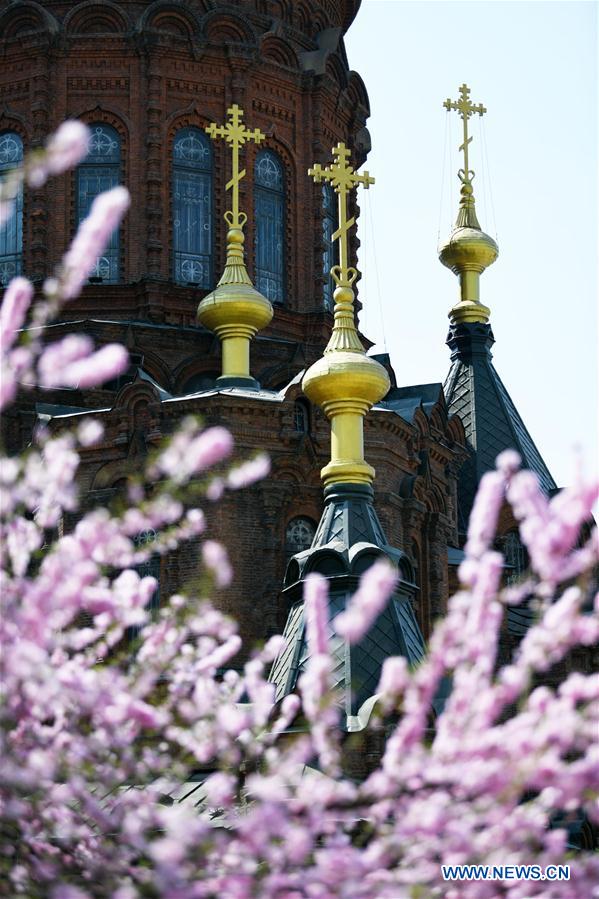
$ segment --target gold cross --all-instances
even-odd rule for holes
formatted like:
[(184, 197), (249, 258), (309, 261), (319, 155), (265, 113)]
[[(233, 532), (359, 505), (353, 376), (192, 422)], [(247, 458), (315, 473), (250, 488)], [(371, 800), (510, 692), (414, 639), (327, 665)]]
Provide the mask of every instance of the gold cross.
[(257, 128), (252, 131), (246, 128), (241, 121), (245, 112), (236, 104), (235, 104), (226, 111), (229, 119), (224, 126), (220, 126), (215, 123), (210, 123), (205, 129), (209, 136), (214, 139), (223, 137), (232, 148), (232, 178), (226, 185), (226, 190), (232, 189), (232, 210), (225, 213), (225, 219), (231, 228), (243, 228), (247, 220), (247, 214), (239, 212), (239, 183), (246, 174), (246, 169), (239, 171), (239, 149), (245, 142), (252, 141), (259, 144), (266, 136)]
[(463, 144), (458, 148), (464, 152), (464, 168), (457, 174), (462, 182), (470, 182), (475, 173), (469, 170), (468, 155), (468, 144), (472, 141), (472, 137), (468, 137), (468, 119), (475, 112), (481, 116), (488, 110), (480, 103), (477, 105), (473, 104), (469, 99), (470, 90), (464, 82), (460, 88), (460, 99), (457, 101), (453, 101), (449, 98), (442, 104), (448, 111), (455, 110), (461, 115), (463, 123)]
[(339, 256), (340, 264), (331, 268), (331, 274), (336, 283), (340, 286), (351, 286), (357, 277), (356, 269), (348, 266), (348, 242), (347, 237), (349, 230), (355, 223), (355, 217), (347, 218), (347, 195), (356, 185), (361, 184), (367, 189), (376, 181), (366, 172), (359, 174), (347, 163), (351, 153), (341, 141), (332, 151), (335, 160), (333, 164), (323, 169), (320, 164), (316, 164), (308, 170), (308, 174), (318, 183), (323, 180), (329, 181), (338, 195), (338, 206), (339, 226), (332, 236), (333, 241), (339, 239)]

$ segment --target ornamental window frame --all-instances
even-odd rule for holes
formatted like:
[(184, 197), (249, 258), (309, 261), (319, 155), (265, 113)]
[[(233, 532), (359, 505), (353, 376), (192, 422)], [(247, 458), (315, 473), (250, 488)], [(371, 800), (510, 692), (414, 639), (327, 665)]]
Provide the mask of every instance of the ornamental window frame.
[[(175, 283), (207, 290), (211, 288), (213, 281), (214, 259), (214, 153), (212, 143), (206, 135), (203, 129), (195, 125), (184, 124), (178, 127), (173, 136), (171, 154), (172, 275)], [(190, 227), (199, 221), (199, 236), (206, 236), (206, 244), (195, 244), (197, 251), (190, 245), (184, 248), (180, 239), (183, 232), (180, 228), (182, 208), (177, 209), (177, 181), (179, 177), (188, 179), (188, 186), (195, 180), (200, 191), (204, 191), (199, 200), (199, 218), (195, 222), (191, 222), (191, 209), (187, 210)], [(201, 150), (191, 146), (186, 149), (182, 144), (193, 141), (203, 146)], [(199, 154), (199, 158), (194, 161), (193, 154)], [(194, 192), (189, 188), (189, 199)], [(178, 140), (181, 146), (177, 146)]]
[(282, 156), (274, 149), (267, 147), (257, 153), (254, 162), (253, 196), (254, 204), (254, 234), (255, 280), (257, 289), (274, 304), (283, 306), (286, 302), (287, 265), (285, 239), (285, 229), (287, 209), (287, 197), (285, 167)]
[[(317, 527), (316, 522), (308, 516), (301, 515), (292, 517), (285, 526), (285, 548), (287, 559), (298, 553), (309, 549), (313, 542)], [(304, 539), (299, 540), (300, 531)], [(295, 533), (295, 540), (293, 536)]]
[[(21, 274), (23, 262), (23, 187), (20, 183), (15, 199), (14, 206), (10, 216), (0, 230), (0, 286), (5, 287), (11, 279)], [(12, 129), (7, 129), (0, 132), (0, 176), (22, 163), (24, 156), (23, 140), (20, 134)]]
[[(75, 218), (76, 228), (86, 218), (96, 196), (105, 191), (117, 186), (121, 183), (123, 164), (123, 142), (121, 136), (113, 124), (97, 120), (88, 124), (91, 133), (89, 154), (78, 164), (75, 175)], [(115, 284), (121, 282), (121, 230), (118, 226), (113, 232), (103, 254), (97, 258), (88, 278), (88, 283), (99, 284)], [(97, 190), (85, 190), (85, 178), (92, 184), (95, 177)]]

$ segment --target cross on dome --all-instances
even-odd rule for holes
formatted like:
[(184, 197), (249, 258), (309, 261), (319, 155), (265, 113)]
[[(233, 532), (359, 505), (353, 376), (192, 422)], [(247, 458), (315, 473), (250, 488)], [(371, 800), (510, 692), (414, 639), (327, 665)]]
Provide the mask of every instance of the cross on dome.
[(223, 125), (212, 122), (205, 129), (207, 134), (212, 138), (224, 138), (231, 147), (232, 151), (232, 177), (226, 185), (226, 190), (232, 189), (232, 210), (226, 212), (224, 217), (231, 228), (243, 228), (247, 220), (247, 214), (239, 212), (239, 184), (246, 173), (246, 169), (239, 170), (239, 149), (247, 142), (254, 142), (258, 145), (265, 137), (258, 127), (250, 131), (242, 122), (244, 111), (236, 104), (235, 104), (226, 110), (229, 120)]
[(457, 174), (462, 182), (470, 182), (474, 176), (474, 172), (469, 169), (468, 154), (468, 146), (473, 138), (468, 136), (468, 119), (473, 113), (477, 113), (481, 116), (488, 111), (482, 103), (474, 104), (469, 100), (470, 89), (465, 83), (460, 86), (460, 99), (455, 101), (448, 98), (444, 101), (443, 105), (448, 111), (455, 110), (460, 114), (463, 124), (463, 142), (459, 148), (464, 153), (464, 168)]
[(329, 182), (338, 195), (339, 226), (332, 236), (332, 240), (339, 240), (339, 256), (340, 264), (331, 268), (331, 275), (339, 286), (351, 286), (357, 277), (357, 270), (348, 264), (348, 234), (350, 229), (355, 223), (355, 217), (347, 218), (347, 197), (349, 192), (360, 183), (367, 189), (376, 181), (367, 171), (359, 175), (348, 163), (351, 154), (343, 142), (339, 142), (332, 150), (334, 162), (324, 168), (318, 163), (308, 170), (308, 174), (318, 183), (324, 180)]

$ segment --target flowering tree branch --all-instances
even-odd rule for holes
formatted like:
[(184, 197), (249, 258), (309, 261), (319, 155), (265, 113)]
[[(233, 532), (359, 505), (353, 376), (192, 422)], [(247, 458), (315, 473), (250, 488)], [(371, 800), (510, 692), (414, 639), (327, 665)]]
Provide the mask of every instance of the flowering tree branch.
[[(388, 658), (382, 669), (373, 726), (386, 728), (387, 739), (380, 762), (361, 784), (350, 778), (332, 682), (327, 581), (314, 574), (306, 582), (305, 609), (309, 657), (296, 694), (276, 705), (267, 670), (284, 643), (276, 636), (240, 666), (238, 626), (204, 597), (228, 585), (233, 573), (224, 547), (204, 539), (197, 559), (204, 578), (197, 593), (169, 596), (155, 615), (149, 609), (157, 582), (135, 570), (153, 551), (164, 553), (205, 537), (205, 518), (198, 502), (217, 502), (224, 491), (241, 489), (269, 472), (263, 455), (221, 472), (233, 449), (231, 436), (221, 427), (204, 429), (191, 417), (151, 458), (143, 475), (130, 481), (126, 508), (87, 511), (69, 533), (50, 541), (46, 532), (79, 507), (76, 479), (80, 452), (102, 438), (102, 424), (87, 419), (74, 433), (38, 434), (31, 449), (19, 457), (0, 454), (1, 731), (0, 800), (0, 896), (33, 899), (173, 899), (335, 896), (351, 899), (581, 897), (592, 896), (599, 878), (598, 856), (583, 851), (573, 856), (557, 816), (582, 814), (597, 823), (599, 676), (572, 672), (558, 686), (538, 685), (551, 666), (599, 639), (599, 599), (588, 595), (599, 553), (596, 528), (582, 548), (577, 541), (598, 496), (597, 484), (580, 483), (549, 500), (513, 453), (501, 454), (495, 471), (484, 476), (472, 514), (459, 590), (433, 634), (424, 663), (411, 671), (404, 658)], [(92, 385), (123, 370), (125, 356), (116, 346), (94, 351), (88, 339), (73, 335), (45, 347), (42, 328), (81, 288), (94, 259), (128, 207), (128, 195), (118, 188), (98, 200), (36, 307), (30, 282), (20, 277), (8, 286), (0, 313), (4, 405), (11, 403), (21, 383)], [(347, 642), (358, 643), (391, 595), (398, 574), (385, 562), (372, 567), (332, 627)], [(441, 864), (569, 864), (569, 881), (445, 882)], [(82, 129), (70, 123), (11, 179), (35, 185), (81, 159), (85, 149)], [(524, 586), (502, 588), (502, 556), (492, 549), (500, 509), (506, 500), (512, 507), (532, 563)], [(508, 665), (499, 666), (497, 650), (506, 609), (526, 596), (536, 601), (537, 617)], [(198, 805), (175, 801), (182, 783), (201, 774)], [(450, 695), (431, 729), (433, 699), (444, 679), (451, 678)], [(152, 547), (136, 547), (133, 536), (151, 528), (160, 535)], [(131, 627), (139, 632), (134, 645), (127, 641)]]

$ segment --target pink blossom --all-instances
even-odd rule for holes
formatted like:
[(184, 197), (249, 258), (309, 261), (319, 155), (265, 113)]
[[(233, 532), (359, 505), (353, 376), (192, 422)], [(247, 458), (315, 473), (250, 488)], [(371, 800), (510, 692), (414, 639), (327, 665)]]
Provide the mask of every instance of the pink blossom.
[(227, 485), (232, 489), (239, 489), (249, 486), (257, 481), (262, 479), (268, 475), (270, 471), (270, 458), (264, 453), (260, 453), (253, 459), (243, 463), (230, 471), (227, 478)]
[(48, 140), (46, 144), (46, 166), (49, 175), (56, 175), (75, 167), (88, 154), (90, 135), (89, 128), (81, 122), (74, 120), (68, 120), (61, 124), (57, 130)]
[(306, 636), (309, 649), (312, 654), (326, 654), (328, 650), (328, 585), (326, 579), (320, 574), (313, 572), (306, 577), (304, 585), (304, 602), (306, 625)]
[(125, 348), (117, 344), (108, 344), (96, 352), (92, 352), (92, 341), (84, 335), (69, 335), (62, 340), (49, 346), (40, 357), (38, 364), (38, 371), (41, 384), (46, 387), (69, 386), (84, 388), (98, 385), (121, 374), (128, 366), (128, 354)]
[(377, 690), (386, 706), (392, 705), (405, 690), (410, 680), (409, 675), (407, 662), (405, 658), (401, 657), (389, 657), (384, 661)]
[(118, 186), (95, 197), (88, 216), (80, 225), (73, 241), (62, 262), (57, 289), (63, 301), (71, 299), (79, 294), (87, 278), (107, 244), (112, 233), (119, 225), (130, 204), (130, 196), (125, 187)]
[(78, 438), (82, 446), (86, 447), (94, 445), (100, 441), (104, 433), (104, 427), (97, 419), (85, 419), (78, 428), (77, 432)]
[(233, 572), (228, 558), (228, 554), (222, 544), (212, 540), (206, 540), (202, 545), (202, 558), (205, 565), (215, 577), (217, 586), (222, 587), (228, 586), (231, 582), (233, 576)]
[[(518, 471), (514, 455), (499, 457), (497, 475), (485, 481), (470, 530), (461, 588), (430, 636), (426, 657), (411, 671), (405, 658), (386, 659), (377, 685), (383, 711), (397, 717), (395, 725), (373, 714), (366, 733), (341, 739), (341, 697), (334, 692), (339, 659), (330, 655), (327, 580), (318, 574), (308, 575), (304, 599), (307, 651), (288, 662), (301, 670), (297, 691), (282, 698), (266, 675), (271, 661), (293, 648), (276, 635), (261, 649), (244, 648), (235, 623), (193, 590), (170, 597), (163, 581), (160, 610), (148, 610), (158, 582), (133, 570), (150, 556), (197, 536), (207, 526), (201, 509), (186, 506), (197, 495), (182, 486), (231, 451), (231, 437), (200, 430), (190, 418), (151, 464), (153, 485), (140, 469), (133, 507), (117, 514), (101, 507), (83, 513), (77, 502), (78, 446), (99, 438), (99, 428), (85, 419), (74, 432), (39, 433), (24, 457), (0, 457), (0, 599), (2, 774), (0, 785), (0, 826), (11, 837), (0, 857), (0, 874), (10, 895), (44, 899), (88, 899), (88, 895), (128, 899), (147, 894), (161, 898), (342, 896), (348, 899), (395, 899), (415, 893), (459, 899), (494, 899), (497, 883), (442, 881), (441, 864), (569, 864), (570, 881), (550, 884), (553, 899), (593, 895), (599, 875), (599, 862), (591, 852), (569, 853), (566, 827), (583, 813), (598, 821), (597, 675), (573, 672), (555, 687), (555, 666), (599, 640), (599, 596), (590, 610), (588, 575), (597, 559), (597, 531), (583, 547), (577, 542), (596, 497), (596, 485), (581, 482), (548, 502), (535, 479)], [(492, 550), (493, 529), (506, 489), (531, 557), (526, 594), (501, 589), (502, 557)], [(335, 626), (344, 639), (359, 640), (383, 608), (395, 586), (395, 572), (382, 562), (370, 568)], [(498, 653), (506, 605), (530, 596), (537, 616), (507, 666)], [(39, 363), (50, 379), (56, 370), (86, 364), (92, 347), (75, 336), (47, 349)], [(223, 586), (231, 580), (231, 567), (223, 546), (206, 540), (202, 560)], [(506, 899), (547, 896), (548, 883), (507, 881), (500, 885)], [(23, 378), (43, 346), (36, 339), (7, 353)], [(355, 783), (343, 766), (352, 760), (375, 769), (363, 782)], [(59, 537), (43, 531), (60, 525), (69, 512), (81, 517)], [(136, 548), (131, 538), (143, 530), (156, 531), (156, 539)], [(202, 787), (189, 780), (192, 768), (213, 771)], [(562, 586), (574, 571), (585, 574), (578, 583)], [(134, 643), (127, 643), (126, 628), (140, 629)], [(552, 679), (538, 686), (550, 666)]]
[(33, 286), (28, 280), (22, 277), (17, 277), (10, 281), (5, 291), (0, 312), (0, 352), (5, 353), (13, 344), (18, 331), (23, 324), (33, 296)]
[[(108, 344), (86, 358), (72, 363), (64, 368), (59, 382), (67, 386), (72, 386), (83, 389), (100, 385), (116, 377), (126, 371), (129, 363), (129, 355), (126, 349), (118, 344)], [(58, 373), (54, 376), (58, 378)]]
[(481, 479), (470, 517), (468, 529), (468, 538), (465, 548), (467, 556), (472, 559), (478, 559), (489, 546), (495, 533), (499, 514), (505, 495), (505, 479), (503, 474), (497, 471), (486, 472)]
[(360, 641), (370, 628), (387, 603), (397, 583), (398, 577), (397, 572), (386, 559), (378, 559), (362, 576), (359, 588), (351, 598), (345, 611), (341, 613), (334, 619), (333, 626), (338, 634), (352, 644)]
[(163, 474), (172, 479), (175, 483), (182, 484), (186, 482), (192, 477), (223, 460), (231, 453), (233, 446), (232, 435), (222, 427), (213, 427), (197, 433), (197, 423), (192, 419), (186, 421), (165, 450), (157, 459), (155, 467), (156, 476)]

